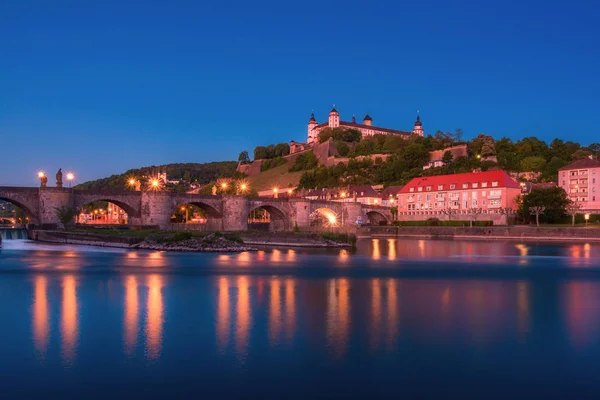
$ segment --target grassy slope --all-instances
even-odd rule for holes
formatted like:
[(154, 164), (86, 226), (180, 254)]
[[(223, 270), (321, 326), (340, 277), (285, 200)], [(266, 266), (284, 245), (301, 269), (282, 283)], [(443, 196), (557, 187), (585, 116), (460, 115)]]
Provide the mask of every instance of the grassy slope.
[(301, 176), (304, 171), (292, 172), (288, 172), (290, 165), (287, 163), (263, 172), (256, 176), (249, 178), (250, 181), (253, 188), (260, 192), (261, 191), (272, 189), (273, 187), (286, 188), (291, 184), (295, 188), (298, 184)]

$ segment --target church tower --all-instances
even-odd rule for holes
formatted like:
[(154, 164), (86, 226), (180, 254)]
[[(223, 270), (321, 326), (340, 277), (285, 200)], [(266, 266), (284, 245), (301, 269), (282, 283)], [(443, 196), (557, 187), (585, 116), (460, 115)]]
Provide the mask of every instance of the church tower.
[(318, 139), (316, 136), (317, 136), (317, 132), (315, 129), (316, 125), (317, 127), (317, 122), (314, 116), (314, 113), (312, 113), (308, 123), (308, 131), (307, 142), (308, 144), (312, 143)]
[(363, 119), (363, 125), (370, 126), (372, 126), (372, 118), (368, 115), (370, 114), (366, 114), (364, 118)]
[(424, 131), (422, 127), (422, 124), (420, 120), (419, 112), (417, 112), (417, 116), (412, 133), (420, 136), (424, 136)]
[(334, 105), (333, 108), (329, 114), (329, 118), (328, 125), (329, 123), (329, 128), (334, 128), (339, 127), (340, 123), (340, 117)]

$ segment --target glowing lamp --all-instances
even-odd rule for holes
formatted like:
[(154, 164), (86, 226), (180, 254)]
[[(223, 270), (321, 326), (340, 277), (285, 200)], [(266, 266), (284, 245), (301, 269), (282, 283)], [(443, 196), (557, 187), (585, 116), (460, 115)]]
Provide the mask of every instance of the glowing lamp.
[(39, 172), (38, 173), (38, 178), (43, 178), (45, 175), (45, 173), (41, 171)]
[(73, 173), (69, 172), (70, 173), (67, 173), (66, 178), (69, 182), (70, 181), (74, 180), (75, 177)]
[(276, 193), (278, 193), (278, 188), (273, 188), (273, 192)]
[(334, 215), (330, 215), (328, 218), (328, 219), (330, 223), (331, 224), (335, 224), (336, 222), (336, 217)]

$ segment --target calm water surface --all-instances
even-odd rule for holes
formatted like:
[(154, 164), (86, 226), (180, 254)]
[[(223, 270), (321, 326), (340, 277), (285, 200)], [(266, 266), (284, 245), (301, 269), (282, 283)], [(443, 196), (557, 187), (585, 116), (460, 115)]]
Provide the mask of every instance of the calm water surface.
[(0, 253), (0, 397), (7, 398), (30, 396), (72, 398), (333, 398), (385, 398), (465, 395), (483, 397), (599, 398), (600, 388), (600, 244), (573, 243), (557, 244), (378, 239), (359, 242), (358, 251), (281, 249), (237, 254), (193, 254), (132, 251), (45, 245), (7, 239)]

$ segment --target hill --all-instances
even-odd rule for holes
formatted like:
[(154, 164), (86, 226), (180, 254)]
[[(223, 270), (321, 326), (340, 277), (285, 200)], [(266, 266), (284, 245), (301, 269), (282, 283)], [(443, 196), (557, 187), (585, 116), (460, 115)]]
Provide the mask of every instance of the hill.
[(287, 160), (285, 163), (276, 167), (266, 170), (255, 176), (248, 178), (251, 186), (258, 192), (262, 191), (269, 190), (275, 187), (279, 188), (296, 187), (299, 185), (300, 178), (305, 171), (289, 172), (290, 164)]
[(217, 180), (219, 178), (229, 178), (234, 176), (238, 162), (232, 161), (222, 161), (224, 162), (198, 163), (179, 163), (145, 167), (137, 169), (131, 169), (122, 174), (114, 175), (109, 177), (83, 183), (76, 186), (77, 189), (96, 190), (117, 189), (121, 189), (125, 187), (129, 178), (134, 177), (139, 179), (150, 176), (158, 170), (166, 170), (168, 181), (181, 181), (181, 184), (173, 185), (173, 189), (182, 191), (189, 190), (191, 184), (204, 185)]

